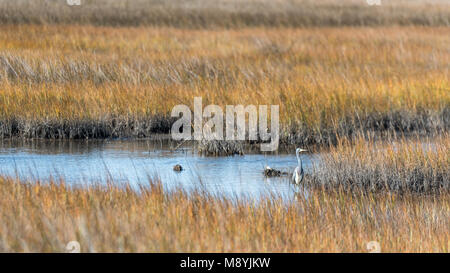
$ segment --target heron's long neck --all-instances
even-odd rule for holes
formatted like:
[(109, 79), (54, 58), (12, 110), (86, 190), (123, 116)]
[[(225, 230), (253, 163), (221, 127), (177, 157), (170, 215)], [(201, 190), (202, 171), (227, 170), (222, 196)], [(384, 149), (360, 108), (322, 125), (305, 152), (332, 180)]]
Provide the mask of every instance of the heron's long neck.
[(298, 166), (302, 169), (302, 161), (298, 152), (297, 152), (296, 156), (297, 155)]

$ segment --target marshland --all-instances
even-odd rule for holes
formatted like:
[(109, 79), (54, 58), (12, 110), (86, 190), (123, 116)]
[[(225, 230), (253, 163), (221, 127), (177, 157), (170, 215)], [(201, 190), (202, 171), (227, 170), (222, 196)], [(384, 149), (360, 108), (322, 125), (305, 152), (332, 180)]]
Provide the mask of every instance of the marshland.
[[(81, 1), (81, 6), (70, 6), (64, 1), (0, 1), (0, 252), (64, 252), (68, 241), (78, 241), (83, 252), (365, 252), (369, 241), (379, 241), (382, 252), (450, 252), (450, 73), (450, 5), (445, 1), (382, 1), (381, 6), (371, 6), (362, 0), (329, 0), (317, 1), (221, 0), (163, 1), (151, 0)], [(201, 97), (204, 105), (279, 105), (280, 143), (278, 151), (261, 153), (258, 141), (173, 141), (170, 135), (175, 118), (170, 116), (173, 107), (182, 103), (192, 108), (193, 97)], [(308, 149), (300, 156), (306, 174), (300, 185), (292, 185), (291, 175), (297, 165), (295, 147)], [(269, 178), (263, 176), (266, 165), (280, 170), (283, 175)], [(177, 163), (183, 167), (174, 171)]]

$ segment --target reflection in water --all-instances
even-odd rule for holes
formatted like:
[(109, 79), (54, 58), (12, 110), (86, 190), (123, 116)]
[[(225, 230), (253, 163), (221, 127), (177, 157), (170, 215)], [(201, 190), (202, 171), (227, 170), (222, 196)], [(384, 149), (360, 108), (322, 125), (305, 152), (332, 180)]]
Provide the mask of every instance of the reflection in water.
[[(225, 157), (199, 157), (192, 147), (184, 145), (175, 151), (173, 149), (175, 145), (162, 141), (15, 141), (5, 141), (0, 144), (0, 171), (2, 175), (18, 176), (25, 179), (40, 180), (46, 180), (50, 178), (63, 179), (68, 183), (74, 184), (103, 183), (111, 179), (114, 183), (129, 183), (134, 187), (140, 184), (146, 184), (150, 178), (160, 178), (165, 188), (170, 189), (181, 187), (186, 190), (197, 188), (201, 186), (208, 191), (215, 194), (219, 193), (231, 196), (245, 196), (249, 198), (256, 198), (264, 194), (278, 195), (284, 198), (289, 197), (294, 197), (294, 193), (299, 194), (290, 183), (290, 175), (279, 178), (264, 178), (263, 173), (264, 168), (267, 164), (274, 168), (291, 173), (296, 165), (295, 154), (264, 155), (260, 154), (248, 154), (243, 156)], [(318, 159), (310, 155), (302, 155), (306, 172), (311, 169), (312, 161)], [(178, 173), (173, 171), (173, 165), (181, 164), (184, 170)]]

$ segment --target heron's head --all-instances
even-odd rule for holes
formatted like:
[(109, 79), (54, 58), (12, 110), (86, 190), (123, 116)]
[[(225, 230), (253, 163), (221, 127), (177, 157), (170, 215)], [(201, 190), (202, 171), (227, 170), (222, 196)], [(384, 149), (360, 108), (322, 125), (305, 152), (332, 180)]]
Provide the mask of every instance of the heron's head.
[(306, 149), (298, 148), (296, 149), (296, 153), (306, 152), (307, 150)]

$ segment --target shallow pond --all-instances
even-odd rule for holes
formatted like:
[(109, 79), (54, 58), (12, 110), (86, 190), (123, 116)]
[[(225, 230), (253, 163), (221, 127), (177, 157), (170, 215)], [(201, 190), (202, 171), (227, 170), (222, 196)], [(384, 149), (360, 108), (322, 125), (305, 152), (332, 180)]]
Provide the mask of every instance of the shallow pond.
[[(229, 196), (244, 196), (257, 199), (263, 194), (274, 194), (284, 198), (293, 196), (297, 189), (290, 184), (290, 175), (279, 178), (264, 178), (263, 171), (266, 165), (291, 173), (297, 164), (295, 153), (264, 154), (250, 153), (243, 156), (217, 157), (210, 157), (200, 156), (191, 145), (183, 145), (175, 149), (174, 145), (169, 144), (162, 141), (121, 141), (117, 140), (111, 141), (14, 141), (3, 141), (0, 145), (0, 174), (32, 180), (64, 179), (68, 184), (104, 183), (109, 180), (115, 183), (129, 183), (133, 187), (147, 183), (150, 178), (160, 177), (165, 189), (172, 189), (180, 187), (188, 191), (200, 187), (214, 194), (220, 193)], [(318, 160), (318, 157), (310, 154), (303, 154), (302, 159), (306, 172), (312, 168), (312, 162)], [(181, 164), (185, 170), (179, 173), (173, 171), (174, 164)]]

